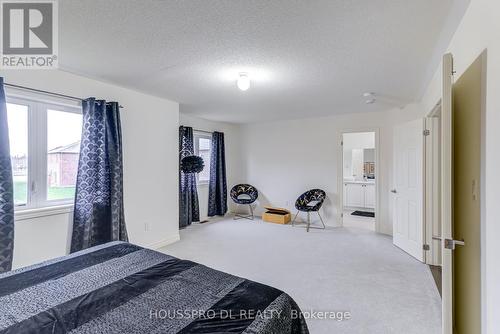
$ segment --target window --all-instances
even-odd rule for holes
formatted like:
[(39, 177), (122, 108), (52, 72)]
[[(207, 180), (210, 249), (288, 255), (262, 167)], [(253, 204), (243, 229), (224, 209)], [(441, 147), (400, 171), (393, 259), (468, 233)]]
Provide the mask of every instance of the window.
[(49, 103), (38, 100), (11, 96), (7, 95), (7, 113), (9, 132), (10, 148), (14, 185), (14, 202), (16, 210), (38, 208), (73, 203), (74, 199), (80, 144), (82, 124), (81, 108), (71, 102), (67, 104)]
[(75, 194), (76, 177), (78, 165), (82, 123), (82, 118), (81, 114), (49, 109), (47, 112), (47, 200), (51, 201), (58, 200), (73, 199)]
[(197, 180), (199, 184), (208, 184), (210, 177), (210, 169), (211, 147), (211, 136), (208, 134), (194, 132), (194, 143), (195, 155), (201, 156), (204, 161), (204, 167), (203, 171), (197, 174)]
[(13, 173), (14, 191), (14, 204), (17, 206), (26, 205), (28, 201), (28, 193), (27, 189), (28, 181), (28, 106), (19, 104), (7, 103), (7, 111), (9, 134), (11, 161)]

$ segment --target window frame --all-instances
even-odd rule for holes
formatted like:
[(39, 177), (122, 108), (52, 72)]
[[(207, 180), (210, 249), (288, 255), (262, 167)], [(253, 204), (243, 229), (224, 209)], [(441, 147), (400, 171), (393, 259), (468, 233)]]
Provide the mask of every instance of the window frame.
[[(200, 156), (199, 151), (199, 139), (206, 139), (210, 140), (211, 145), (212, 137), (211, 133), (202, 132), (198, 131), (194, 131), (193, 133), (193, 137), (194, 145), (193, 144), (194, 150), (194, 155)], [(196, 179), (197, 185), (206, 186), (208, 186), (210, 180), (200, 180), (199, 173), (196, 173)], [(210, 168), (210, 166), (206, 166), (203, 168)], [(211, 147), (210, 149), (210, 155), (211, 153)]]
[(72, 113), (82, 115), (82, 108), (81, 103), (68, 99), (56, 98), (52, 99), (37, 93), (20, 92), (7, 90), (6, 95), (6, 103), (28, 106), (28, 158), (27, 164), (28, 168), (27, 183), (27, 200), (25, 205), (15, 205), (14, 209), (16, 213), (27, 213), (36, 210), (46, 211), (54, 208), (58, 208), (66, 206), (71, 207), (74, 205), (74, 198), (66, 199), (48, 200), (47, 169), (48, 171), (48, 149), (47, 145), (48, 141), (48, 110), (53, 110)]

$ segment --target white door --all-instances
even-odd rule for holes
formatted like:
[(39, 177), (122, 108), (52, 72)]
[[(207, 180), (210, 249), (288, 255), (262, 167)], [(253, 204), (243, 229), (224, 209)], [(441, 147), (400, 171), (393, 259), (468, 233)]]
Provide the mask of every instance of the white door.
[(442, 194), (441, 199), (442, 209), (441, 214), (442, 228), (441, 235), (442, 239), (441, 243), (442, 255), (442, 314), (443, 334), (453, 334), (453, 295), (452, 256), (452, 250), (445, 247), (445, 239), (453, 240), (452, 229), (452, 184), (453, 180), (452, 155), (453, 146), (452, 109), (453, 64), (453, 59), (451, 54), (446, 54), (443, 58), (443, 74), (441, 128), (441, 190)]
[(402, 124), (396, 127), (394, 133), (394, 170), (395, 176), (393, 194), (393, 240), (394, 244), (420, 261), (424, 260), (423, 241), (423, 136), (424, 123), (421, 119)]
[(375, 184), (366, 184), (365, 187), (365, 207), (367, 208), (374, 209), (375, 207)]
[(364, 188), (362, 184), (352, 183), (347, 183), (346, 190), (346, 205), (349, 207), (363, 207), (364, 205)]

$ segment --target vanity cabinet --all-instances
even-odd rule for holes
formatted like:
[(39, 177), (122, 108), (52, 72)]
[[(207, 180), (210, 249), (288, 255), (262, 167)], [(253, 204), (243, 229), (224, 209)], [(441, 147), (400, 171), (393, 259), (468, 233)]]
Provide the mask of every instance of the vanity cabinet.
[(363, 184), (359, 183), (346, 183), (345, 186), (345, 205), (349, 207), (364, 207), (364, 188)]
[(375, 184), (371, 182), (344, 182), (344, 205), (347, 207), (364, 208), (375, 209)]
[(375, 197), (376, 199), (375, 192), (375, 184), (365, 184), (364, 195), (364, 207), (366, 208), (375, 209)]

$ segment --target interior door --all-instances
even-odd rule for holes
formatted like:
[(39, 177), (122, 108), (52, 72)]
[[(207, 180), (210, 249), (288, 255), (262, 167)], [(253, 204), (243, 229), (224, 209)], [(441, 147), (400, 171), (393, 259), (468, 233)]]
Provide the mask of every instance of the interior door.
[(455, 240), (464, 241), (463, 245), (458, 244), (453, 253), (453, 289), (454, 293), (453, 312), (453, 326), (456, 333), (481, 333), (481, 211), (480, 207), (481, 199), (480, 183), (481, 177), (481, 114), (483, 102), (483, 59), (480, 55), (455, 81), (453, 87), (453, 210), (453, 235)]
[(395, 245), (414, 257), (420, 261), (424, 260), (423, 239), (423, 138), (424, 121), (420, 119), (402, 124), (396, 127), (394, 133), (394, 150), (395, 176), (393, 194), (393, 241)]
[(452, 250), (447, 248), (445, 244), (445, 240), (453, 240), (452, 229), (452, 210), (453, 200), (452, 196), (453, 174), (453, 134), (452, 111), (453, 64), (453, 59), (451, 54), (446, 54), (443, 58), (442, 104), (441, 115), (441, 193), (442, 209), (441, 213), (442, 229), (441, 233), (442, 239), (441, 243), (442, 253), (442, 314), (443, 334), (453, 334), (453, 283)]

